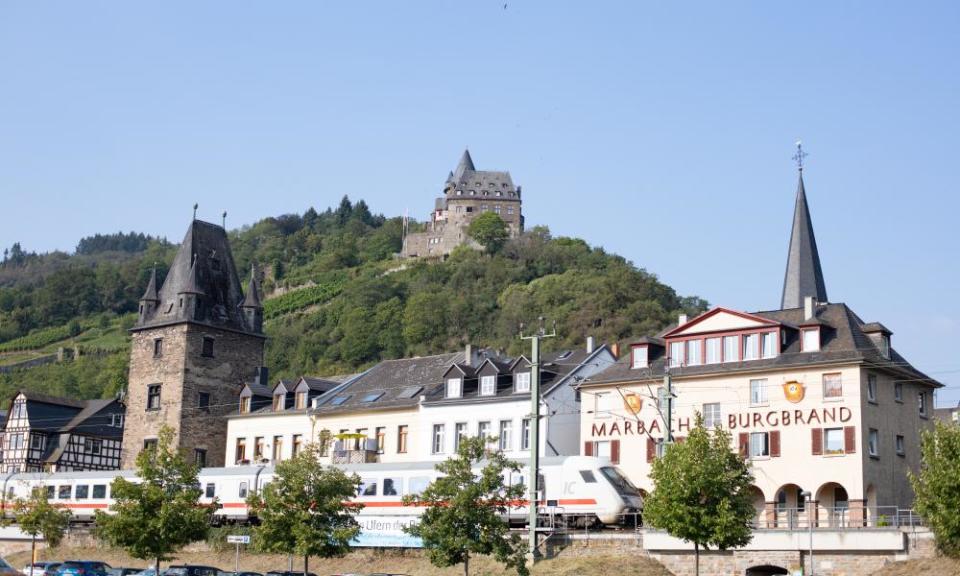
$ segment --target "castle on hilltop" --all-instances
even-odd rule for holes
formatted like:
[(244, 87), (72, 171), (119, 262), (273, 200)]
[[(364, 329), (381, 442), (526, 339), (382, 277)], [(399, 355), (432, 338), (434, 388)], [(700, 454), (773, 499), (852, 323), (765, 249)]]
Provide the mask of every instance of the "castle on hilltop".
[(455, 170), (449, 174), (443, 189), (443, 196), (436, 199), (434, 208), (424, 232), (405, 234), (401, 256), (406, 258), (419, 257), (444, 258), (457, 246), (466, 245), (479, 249), (479, 245), (468, 236), (467, 229), (474, 218), (485, 212), (493, 212), (501, 217), (506, 224), (511, 238), (519, 236), (523, 230), (524, 221), (521, 209), (521, 187), (514, 185), (508, 171), (480, 171), (476, 169), (469, 152), (465, 150)]

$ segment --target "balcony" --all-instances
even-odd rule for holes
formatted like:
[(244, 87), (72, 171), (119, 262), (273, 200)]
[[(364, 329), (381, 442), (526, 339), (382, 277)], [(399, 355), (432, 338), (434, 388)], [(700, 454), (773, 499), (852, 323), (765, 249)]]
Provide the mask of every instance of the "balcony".
[(374, 463), (379, 461), (378, 454), (378, 445), (376, 439), (370, 439), (363, 435), (353, 434), (338, 434), (334, 443), (331, 458), (332, 464), (353, 464)]

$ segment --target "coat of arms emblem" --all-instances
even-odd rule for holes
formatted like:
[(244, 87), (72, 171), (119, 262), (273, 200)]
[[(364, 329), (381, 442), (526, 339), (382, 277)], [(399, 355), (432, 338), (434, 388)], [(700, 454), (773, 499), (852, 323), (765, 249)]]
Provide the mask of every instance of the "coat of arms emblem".
[(804, 386), (800, 382), (794, 381), (790, 381), (783, 384), (783, 388), (786, 399), (792, 403), (798, 403), (804, 398), (805, 392)]
[(634, 415), (638, 414), (642, 408), (643, 402), (642, 398), (636, 393), (631, 392), (624, 394), (624, 404), (626, 409)]

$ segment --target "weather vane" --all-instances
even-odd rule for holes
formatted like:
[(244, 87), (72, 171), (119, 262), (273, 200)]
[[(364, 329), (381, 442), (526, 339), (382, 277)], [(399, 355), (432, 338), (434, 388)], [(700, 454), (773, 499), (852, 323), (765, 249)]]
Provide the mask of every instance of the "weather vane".
[(225, 230), (225, 222), (227, 215), (227, 211), (224, 211), (222, 215), (222, 226)]
[(796, 161), (799, 171), (802, 172), (803, 168), (803, 164), (804, 158), (809, 155), (802, 148), (802, 141), (798, 140), (796, 143), (797, 151), (792, 158)]
[(198, 203), (195, 203), (193, 207), (193, 220), (196, 220), (196, 215), (198, 207)]

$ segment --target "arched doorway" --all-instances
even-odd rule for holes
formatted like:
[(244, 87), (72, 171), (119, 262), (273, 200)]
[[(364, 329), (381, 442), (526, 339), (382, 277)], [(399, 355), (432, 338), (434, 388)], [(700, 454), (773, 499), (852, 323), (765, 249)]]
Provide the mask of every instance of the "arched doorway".
[(755, 527), (765, 527), (767, 523), (765, 507), (766, 509), (766, 502), (765, 497), (761, 489), (754, 485), (749, 488), (752, 505), (755, 509), (754, 524)]
[(745, 576), (762, 576), (785, 575), (789, 574), (788, 570), (779, 566), (771, 565), (761, 565), (755, 566), (746, 569)]
[(817, 493), (816, 499), (818, 503), (818, 525), (822, 526), (839, 527), (846, 526), (848, 522), (849, 501), (849, 497), (845, 488), (838, 483), (832, 482), (828, 482), (820, 487)]
[(788, 528), (792, 529), (801, 526), (801, 521), (805, 515), (806, 502), (802, 494), (803, 490), (798, 485), (790, 483), (782, 486), (777, 490), (775, 496), (776, 526), (780, 528)]

